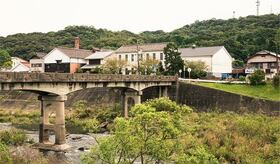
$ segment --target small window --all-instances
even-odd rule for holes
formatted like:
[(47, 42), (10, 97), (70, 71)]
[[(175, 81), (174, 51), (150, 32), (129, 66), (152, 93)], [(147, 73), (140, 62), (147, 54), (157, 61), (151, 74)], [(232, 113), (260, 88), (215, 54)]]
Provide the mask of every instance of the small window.
[(134, 54), (132, 54), (131, 56), (131, 60), (133, 63), (134, 59)]
[(147, 53), (146, 56), (146, 60), (149, 60), (149, 53)]
[(153, 53), (153, 60), (156, 60), (156, 53)]
[(125, 58), (125, 60), (128, 61), (128, 55), (126, 53)]
[(119, 60), (121, 60), (121, 55), (119, 55)]
[(160, 53), (160, 60), (163, 60), (163, 53)]

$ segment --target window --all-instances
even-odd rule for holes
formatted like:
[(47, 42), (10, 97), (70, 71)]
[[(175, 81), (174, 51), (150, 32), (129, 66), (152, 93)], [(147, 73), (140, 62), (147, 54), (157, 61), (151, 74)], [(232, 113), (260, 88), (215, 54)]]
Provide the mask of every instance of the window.
[(149, 60), (149, 53), (147, 53), (146, 56), (146, 60)]
[(121, 60), (121, 55), (119, 55), (119, 60)]
[(160, 53), (160, 60), (163, 60), (163, 53)]
[(156, 53), (153, 53), (153, 60), (156, 60)]
[(90, 59), (89, 62), (90, 65), (100, 65), (101, 64), (101, 60), (99, 59)]
[(42, 64), (41, 63), (37, 63), (35, 64), (31, 64), (31, 67), (42, 67)]
[(277, 63), (268, 63), (268, 67), (266, 68), (276, 68), (277, 67)]
[(140, 54), (139, 59), (140, 60), (144, 59), (143, 58), (143, 54)]
[(131, 54), (131, 60), (133, 63), (134, 59), (134, 54)]
[(128, 61), (128, 55), (126, 53), (125, 58), (125, 60)]

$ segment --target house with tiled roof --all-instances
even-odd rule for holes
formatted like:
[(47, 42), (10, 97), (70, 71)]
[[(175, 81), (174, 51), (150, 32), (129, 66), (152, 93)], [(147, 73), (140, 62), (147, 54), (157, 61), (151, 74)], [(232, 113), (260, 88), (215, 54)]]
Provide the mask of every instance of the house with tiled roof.
[(259, 69), (265, 72), (265, 78), (267, 79), (271, 79), (277, 74), (277, 70), (279, 74), (280, 72), (279, 70), (280, 66), (280, 55), (270, 51), (264, 50), (251, 55), (246, 60), (246, 65), (245, 72), (246, 74), (250, 74)]
[(114, 55), (117, 61), (118, 60), (125, 60), (127, 63), (125, 70), (122, 70), (123, 73), (134, 72), (138, 64), (138, 61), (151, 59), (154, 60), (160, 61), (164, 64), (165, 57), (163, 52), (165, 47), (166, 47), (167, 43), (148, 43), (150, 44), (131, 45), (124, 45), (118, 49), (116, 51)]
[(55, 48), (45, 56), (43, 57), (44, 61), (45, 72), (51, 72), (70, 73), (74, 73), (81, 67), (87, 64), (87, 60), (85, 58), (93, 54), (92, 50), (88, 50), (80, 49), (80, 40), (79, 38), (75, 38), (75, 44), (74, 48), (59, 47)]
[(13, 72), (29, 72), (30, 70), (30, 66), (29, 62), (21, 58), (17, 57), (11, 57), (12, 65), (11, 69), (10, 69), (6, 71)]
[(89, 71), (97, 67), (101, 67), (106, 61), (106, 60), (111, 58), (114, 53), (114, 52), (109, 50), (107, 51), (98, 51), (85, 58), (87, 62), (86, 65), (85, 65), (82, 67), (81, 68), (84, 72)]
[(179, 51), (181, 52), (181, 56), (184, 61), (200, 61), (204, 62), (207, 66), (207, 71), (209, 75), (212, 75), (216, 77), (223, 77), (227, 76), (232, 73), (232, 63), (234, 59), (233, 59), (224, 46), (204, 47), (196, 47), (195, 45), (190, 48), (180, 48)]

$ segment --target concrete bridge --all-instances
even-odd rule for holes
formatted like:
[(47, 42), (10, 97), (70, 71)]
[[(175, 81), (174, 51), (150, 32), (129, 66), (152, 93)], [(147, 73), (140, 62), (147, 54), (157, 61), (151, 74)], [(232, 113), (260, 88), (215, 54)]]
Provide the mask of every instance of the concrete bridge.
[[(129, 99), (133, 100), (135, 104), (141, 103), (141, 96), (144, 89), (151, 87), (159, 87), (159, 97), (167, 96), (168, 87), (177, 83), (177, 77), (173, 76), (155, 76), (133, 75), (104, 75), (82, 74), (52, 73), (17, 73), (13, 72), (3, 73), (0, 73), (0, 91), (5, 91), (14, 90), (35, 92), (39, 95), (38, 99), (41, 103), (41, 113), (39, 133), (39, 141), (38, 148), (60, 151), (65, 149), (68, 147), (65, 143), (65, 113), (64, 104), (67, 99), (67, 94), (76, 91), (88, 88), (103, 87), (118, 88), (122, 90), (122, 100), (121, 104), (123, 104), (124, 116), (128, 118), (128, 101)], [(49, 115), (55, 112), (55, 124), (51, 124), (49, 121)], [(53, 131), (55, 135), (55, 143), (50, 143), (49, 136), (51, 131)]]

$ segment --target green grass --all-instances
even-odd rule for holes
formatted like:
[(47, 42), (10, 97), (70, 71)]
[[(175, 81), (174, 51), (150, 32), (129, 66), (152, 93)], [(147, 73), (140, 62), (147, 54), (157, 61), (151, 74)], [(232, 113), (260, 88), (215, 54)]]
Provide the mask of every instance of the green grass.
[(196, 83), (196, 84), (207, 87), (225, 91), (242, 95), (258, 98), (269, 100), (278, 101), (280, 101), (280, 88), (277, 89), (275, 88), (270, 84), (254, 86), (249, 85), (245, 84), (228, 84), (210, 83)]

